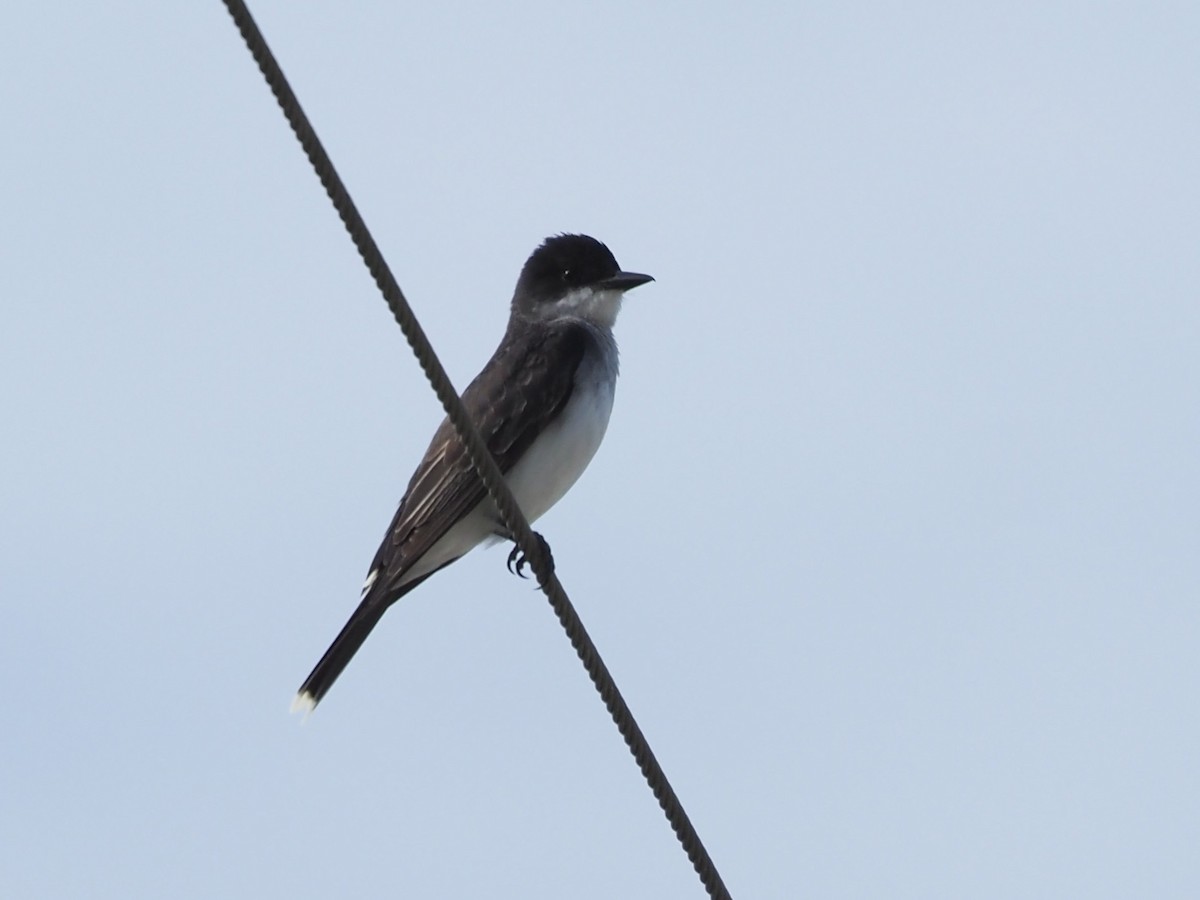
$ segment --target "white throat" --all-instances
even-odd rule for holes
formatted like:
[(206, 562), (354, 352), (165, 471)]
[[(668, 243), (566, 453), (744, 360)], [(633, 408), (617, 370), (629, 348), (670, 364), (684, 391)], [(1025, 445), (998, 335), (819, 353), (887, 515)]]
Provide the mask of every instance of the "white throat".
[(623, 299), (623, 291), (608, 289), (597, 289), (590, 287), (580, 287), (572, 290), (562, 298), (552, 303), (541, 305), (539, 311), (540, 317), (548, 321), (564, 318), (577, 318), (582, 319), (604, 329), (612, 329), (616, 322)]

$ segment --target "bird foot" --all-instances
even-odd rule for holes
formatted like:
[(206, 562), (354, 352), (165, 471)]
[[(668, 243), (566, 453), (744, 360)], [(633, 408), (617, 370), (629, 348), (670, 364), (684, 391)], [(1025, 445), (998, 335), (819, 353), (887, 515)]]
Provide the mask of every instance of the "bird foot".
[[(510, 572), (522, 578), (528, 578), (523, 569), (529, 564), (529, 560), (518, 545), (515, 544), (507, 559), (507, 566)], [(554, 572), (554, 561), (549, 544), (540, 533), (532, 532), (536, 539), (549, 565), (549, 571)]]

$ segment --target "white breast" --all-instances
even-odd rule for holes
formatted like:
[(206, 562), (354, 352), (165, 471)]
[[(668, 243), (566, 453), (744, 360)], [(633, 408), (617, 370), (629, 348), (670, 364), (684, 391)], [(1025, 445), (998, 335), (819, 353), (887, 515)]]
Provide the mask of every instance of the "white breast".
[(508, 474), (507, 481), (519, 505), (531, 523), (535, 521), (560, 500), (581, 475), (595, 454), (605, 434), (612, 410), (615, 390), (615, 379), (600, 379), (577, 385), (567, 405), (553, 423), (544, 430)]

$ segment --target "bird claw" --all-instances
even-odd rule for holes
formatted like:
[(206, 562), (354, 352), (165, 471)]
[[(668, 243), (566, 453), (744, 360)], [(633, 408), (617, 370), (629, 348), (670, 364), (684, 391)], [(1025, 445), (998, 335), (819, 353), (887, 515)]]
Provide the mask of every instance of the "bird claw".
[[(529, 577), (524, 571), (526, 567), (530, 565), (529, 560), (518, 545), (514, 544), (513, 548), (510, 552), (507, 559), (507, 566), (510, 572), (524, 579)], [(554, 571), (554, 560), (548, 542), (538, 533), (534, 531), (533, 535), (536, 539), (549, 565), (550, 572)]]

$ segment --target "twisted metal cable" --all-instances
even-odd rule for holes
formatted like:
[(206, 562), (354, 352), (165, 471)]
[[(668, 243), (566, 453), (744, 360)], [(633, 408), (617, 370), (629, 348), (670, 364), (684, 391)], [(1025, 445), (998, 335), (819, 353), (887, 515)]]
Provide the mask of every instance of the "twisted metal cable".
[(379, 249), (243, 0), (223, 0), (244, 40), (417, 359), (500, 514), (502, 522), (528, 560), (533, 572), (612, 718), (710, 897), (727, 900), (730, 896), (714, 864), (555, 573), (550, 559), (518, 506), (497, 465), (475, 427)]

